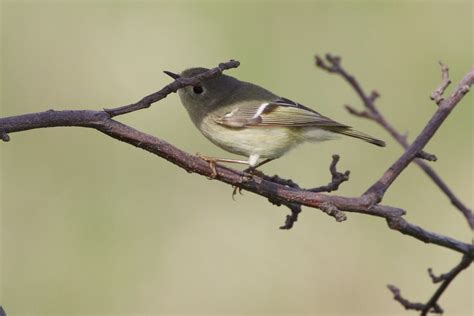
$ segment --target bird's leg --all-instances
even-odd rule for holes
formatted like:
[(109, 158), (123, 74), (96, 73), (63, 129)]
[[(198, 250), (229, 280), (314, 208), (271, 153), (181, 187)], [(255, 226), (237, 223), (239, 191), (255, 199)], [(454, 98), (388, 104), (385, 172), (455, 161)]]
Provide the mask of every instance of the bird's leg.
[[(259, 157), (257, 156), (250, 156), (249, 159), (249, 167), (243, 170), (244, 176), (242, 177), (242, 181), (249, 181), (251, 180), (253, 175), (264, 176), (263, 172), (258, 171), (257, 168), (261, 166), (274, 160), (276, 158), (268, 158), (258, 163), (257, 162)], [(235, 200), (234, 198), (238, 191), (242, 195), (241, 188), (234, 186), (232, 197)], [(253, 161), (253, 166), (252, 164)], [(249, 175), (244, 175), (247, 174)]]
[(232, 159), (222, 158), (210, 157), (202, 155), (198, 153), (195, 155), (208, 162), (211, 169), (212, 173), (210, 178), (213, 179), (218, 175), (215, 164), (218, 162), (231, 163), (245, 164), (248, 165), (250, 161), (244, 160)]
[(255, 173), (257, 168), (274, 160), (276, 158), (268, 158), (258, 163), (254, 166), (251, 166), (243, 170), (244, 173), (251, 173), (251, 174)]

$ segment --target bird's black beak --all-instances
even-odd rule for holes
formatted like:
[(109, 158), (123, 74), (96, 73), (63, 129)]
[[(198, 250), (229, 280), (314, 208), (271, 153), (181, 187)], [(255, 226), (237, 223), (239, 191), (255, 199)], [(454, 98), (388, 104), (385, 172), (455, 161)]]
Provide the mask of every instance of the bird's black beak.
[(169, 76), (174, 79), (179, 79), (181, 76), (172, 72), (168, 71), (162, 71)]

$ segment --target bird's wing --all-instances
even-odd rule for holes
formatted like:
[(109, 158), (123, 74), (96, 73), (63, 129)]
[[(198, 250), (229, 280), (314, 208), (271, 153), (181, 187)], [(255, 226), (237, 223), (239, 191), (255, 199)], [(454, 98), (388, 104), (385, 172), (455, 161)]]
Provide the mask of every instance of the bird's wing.
[(270, 102), (264, 102), (242, 103), (242, 105), (237, 106), (231, 111), (214, 119), (219, 124), (230, 127), (259, 127), (263, 126), (276, 127), (318, 127), (332, 129), (346, 129), (351, 127), (332, 120), (309, 108), (285, 98), (280, 98)]

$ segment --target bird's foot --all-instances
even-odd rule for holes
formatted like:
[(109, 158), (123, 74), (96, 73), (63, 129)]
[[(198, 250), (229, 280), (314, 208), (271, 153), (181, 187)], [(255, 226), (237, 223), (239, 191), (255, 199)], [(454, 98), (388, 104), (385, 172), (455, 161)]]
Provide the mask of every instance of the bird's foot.
[(201, 153), (196, 153), (196, 156), (204, 160), (209, 163), (209, 166), (211, 170), (211, 176), (207, 178), (210, 179), (212, 179), (211, 180), (216, 178), (218, 174), (216, 168), (216, 159), (203, 155), (199, 154)]
[(252, 177), (254, 176), (263, 177), (265, 174), (261, 171), (258, 170), (256, 166), (255, 167), (251, 166), (243, 170), (244, 175), (243, 178), (247, 178), (247, 182), (248, 181), (254, 178)]
[[(261, 171), (257, 170), (256, 167), (248, 167), (242, 171), (243, 173), (240, 182), (243, 183), (249, 182), (255, 180), (255, 177), (259, 177), (262, 178), (266, 175)], [(244, 195), (242, 193), (242, 188), (237, 186), (233, 186), (232, 199), (235, 200), (235, 196), (236, 196), (238, 192), (240, 195)]]
[(233, 187), (232, 198), (235, 202), (235, 197), (237, 194), (238, 192), (241, 195), (243, 195), (242, 190), (242, 188), (237, 186), (231, 186)]

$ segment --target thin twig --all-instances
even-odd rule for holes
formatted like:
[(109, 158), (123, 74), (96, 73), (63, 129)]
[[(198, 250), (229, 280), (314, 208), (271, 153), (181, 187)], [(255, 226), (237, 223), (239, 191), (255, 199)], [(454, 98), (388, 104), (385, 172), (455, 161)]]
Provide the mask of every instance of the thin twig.
[(430, 273), (430, 276), (434, 282), (438, 282), (442, 281), (442, 283), (426, 304), (422, 311), (421, 316), (425, 316), (431, 309), (438, 305), (437, 303), (439, 299), (449, 285), (456, 277), (459, 273), (470, 266), (474, 258), (464, 255), (460, 263), (453, 268), (452, 270), (447, 273), (442, 275), (437, 278), (432, 278), (435, 276)]
[(296, 203), (287, 203), (289, 204), (284, 204), (290, 209), (291, 213), (286, 216), (286, 219), (284, 225), (280, 226), (279, 228), (283, 230), (287, 230), (291, 229), (294, 225), (294, 224), (298, 219), (299, 214), (301, 213), (302, 209), (301, 205), (300, 205)]
[[(366, 95), (358, 81), (341, 67), (341, 59), (327, 54), (326, 58), (328, 64), (320, 57), (316, 55), (316, 65), (331, 73), (339, 74), (349, 83), (363, 101), (366, 110), (360, 111), (346, 104), (346, 108), (352, 115), (373, 120), (383, 127), (407, 150), (385, 173), (379, 181), (369, 188), (366, 194), (376, 201), (380, 201), (390, 185), (412, 160), (419, 165), (447, 196), (456, 207), (464, 216), (471, 229), (474, 229), (474, 215), (454, 194), (432, 168), (418, 158), (434, 161), (437, 159), (435, 155), (429, 154), (422, 150), (427, 142), (457, 103), (469, 90), (470, 86), (474, 83), (474, 67), (457, 86), (447, 100), (443, 100), (443, 95), (450, 82), (447, 66), (441, 63), (442, 73), (442, 81), (438, 88), (432, 93), (432, 98), (439, 106), (438, 110), (422, 132), (416, 139), (412, 145), (408, 144), (406, 136), (402, 135), (391, 125), (386, 120), (375, 106), (374, 101), (381, 95), (374, 90), (370, 96)], [(462, 262), (451, 271), (438, 277), (434, 276), (430, 268), (429, 273), (434, 283), (444, 281), (427, 304), (413, 303), (401, 297), (400, 292), (395, 286), (389, 286), (395, 297), (405, 308), (421, 311), (421, 315), (426, 315), (429, 311), (439, 313), (443, 312), (437, 301), (449, 284), (461, 270), (465, 269), (472, 261), (473, 255), (468, 258), (466, 254)], [(408, 222), (400, 217), (386, 218), (389, 227), (407, 235), (420, 237), (424, 235), (421, 228)], [(432, 236), (425, 235), (423, 240), (430, 243)]]
[[(339, 155), (332, 155), (332, 161), (329, 168), (332, 178), (331, 182), (326, 185), (311, 189), (307, 191), (316, 192), (329, 192), (336, 191), (339, 187), (340, 184), (348, 180), (350, 172), (348, 171), (341, 173), (337, 171), (337, 164), (340, 158)], [(302, 210), (301, 205), (294, 203), (282, 203), (277, 200), (268, 199), (271, 203), (278, 206), (285, 205), (290, 209), (291, 213), (286, 217), (285, 224), (279, 228), (288, 230), (292, 228)], [(330, 203), (323, 203), (320, 208), (323, 212), (335, 218), (339, 222), (346, 220), (345, 214)], [(270, 177), (265, 176), (265, 178), (276, 183), (293, 188), (301, 188), (291, 180), (281, 178), (277, 175), (274, 176)]]
[(339, 189), (340, 184), (344, 182), (349, 180), (350, 171), (348, 170), (343, 173), (337, 171), (337, 164), (340, 158), (339, 155), (333, 155), (332, 158), (333, 159), (330, 166), (330, 170), (332, 178), (331, 182), (326, 185), (315, 188), (309, 189), (309, 191), (314, 192), (331, 192)]
[(0, 129), (0, 139), (5, 142), (7, 142), (11, 139), (10, 138), (6, 131), (2, 129)]
[(188, 86), (196, 85), (203, 81), (214, 78), (220, 75), (223, 71), (229, 69), (236, 68), (241, 64), (237, 61), (231, 60), (227, 62), (221, 63), (216, 67), (190, 78), (178, 78), (160, 90), (143, 98), (139, 101), (128, 105), (110, 109), (103, 109), (112, 117), (151, 107), (150, 105), (164, 98), (168, 95), (177, 91), (181, 88)]
[(443, 95), (448, 86), (452, 83), (449, 77), (449, 67), (440, 61), (439, 63), (441, 67), (442, 77), (442, 81), (438, 87), (434, 90), (430, 97), (434, 102), (438, 105), (444, 100)]
[[(412, 302), (402, 297), (401, 292), (396, 286), (388, 284), (387, 286), (394, 296), (394, 300), (398, 301), (405, 309), (410, 310), (423, 311), (426, 305), (422, 303), (417, 302), (417, 303)], [(431, 312), (439, 314), (443, 314), (443, 310), (439, 305), (435, 304), (432, 308)]]
[[(365, 108), (365, 111), (360, 111), (350, 106), (345, 107), (351, 114), (372, 120), (380, 125), (406, 150), (409, 146), (406, 136), (398, 131), (387, 121), (374, 104), (375, 96), (380, 96), (379, 92), (373, 91), (369, 97), (354, 77), (346, 72), (342, 67), (340, 58), (327, 54), (326, 57), (327, 63), (319, 56), (315, 57), (317, 66), (331, 73), (335, 73), (344, 78), (355, 91), (362, 101)], [(435, 171), (426, 163), (419, 159), (413, 160), (432, 180), (448, 198), (453, 205), (459, 210), (466, 220), (471, 230), (474, 230), (474, 214), (454, 193)], [(462, 82), (455, 90), (455, 94), (465, 94), (469, 89), (470, 84), (462, 86)], [(417, 158), (430, 158), (430, 154), (424, 157), (423, 151), (419, 151), (415, 156)], [(442, 70), (442, 77), (448, 76), (448, 72)], [(473, 79), (471, 74), (470, 78)]]
[(434, 283), (442, 282), (442, 283), (435, 292), (430, 298), (427, 303), (413, 303), (402, 297), (398, 288), (392, 285), (387, 286), (394, 295), (394, 299), (407, 309), (416, 310), (421, 312), (420, 315), (424, 316), (431, 312), (434, 313), (443, 313), (443, 309), (439, 306), (438, 301), (440, 297), (450, 284), (456, 277), (460, 272), (469, 267), (473, 260), (470, 256), (464, 255), (460, 263), (447, 273), (442, 275), (438, 277), (434, 276), (431, 269), (428, 269), (428, 272)]

